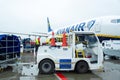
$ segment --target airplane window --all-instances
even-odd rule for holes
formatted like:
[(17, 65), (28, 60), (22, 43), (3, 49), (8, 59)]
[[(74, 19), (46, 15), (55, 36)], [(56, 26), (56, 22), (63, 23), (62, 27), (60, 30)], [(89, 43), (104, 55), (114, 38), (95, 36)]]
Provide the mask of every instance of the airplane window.
[(117, 19), (117, 23), (120, 23), (120, 19)]
[(113, 19), (112, 21), (111, 19), (111, 23), (117, 23), (116, 19)]
[(110, 23), (120, 23), (120, 19), (114, 19), (110, 21), (112, 22)]

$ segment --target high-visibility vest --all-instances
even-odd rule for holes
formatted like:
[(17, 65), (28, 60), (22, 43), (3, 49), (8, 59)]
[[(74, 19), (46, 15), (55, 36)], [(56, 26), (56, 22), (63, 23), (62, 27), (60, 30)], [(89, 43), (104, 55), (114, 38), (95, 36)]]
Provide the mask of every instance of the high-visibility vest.
[(39, 45), (40, 43), (40, 38), (36, 39), (35, 43), (37, 44), (35, 45)]

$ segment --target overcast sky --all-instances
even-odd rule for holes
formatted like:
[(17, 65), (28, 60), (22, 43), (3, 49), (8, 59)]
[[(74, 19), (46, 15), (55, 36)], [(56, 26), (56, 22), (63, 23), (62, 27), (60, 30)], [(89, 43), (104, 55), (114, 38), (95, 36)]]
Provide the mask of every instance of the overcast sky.
[(120, 0), (0, 0), (0, 31), (20, 32), (26, 33), (33, 32), (47, 32), (47, 17), (49, 17), (50, 21), (50, 23), (53, 29), (57, 29), (57, 28), (66, 26), (72, 24), (80, 22), (82, 20), (91, 18), (96, 17), (103, 16), (116, 15), (120, 15)]

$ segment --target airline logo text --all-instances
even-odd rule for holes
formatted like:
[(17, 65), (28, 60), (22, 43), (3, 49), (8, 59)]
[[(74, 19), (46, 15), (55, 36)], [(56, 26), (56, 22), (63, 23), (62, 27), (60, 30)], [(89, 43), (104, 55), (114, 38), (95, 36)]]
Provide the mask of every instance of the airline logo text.
[(89, 31), (95, 23), (95, 20), (92, 20), (88, 22), (83, 22), (79, 24), (71, 26), (66, 28), (60, 29), (57, 31), (57, 34), (61, 34), (65, 32), (68, 33), (72, 31), (85, 31), (85, 29), (86, 27)]

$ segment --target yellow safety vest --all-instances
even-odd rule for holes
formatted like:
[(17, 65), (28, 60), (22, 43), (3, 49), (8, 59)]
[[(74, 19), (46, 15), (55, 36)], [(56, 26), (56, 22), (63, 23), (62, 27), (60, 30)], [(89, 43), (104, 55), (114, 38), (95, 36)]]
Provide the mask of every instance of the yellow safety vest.
[(36, 45), (39, 45), (40, 43), (40, 42), (37, 38), (35, 42), (36, 42)]

